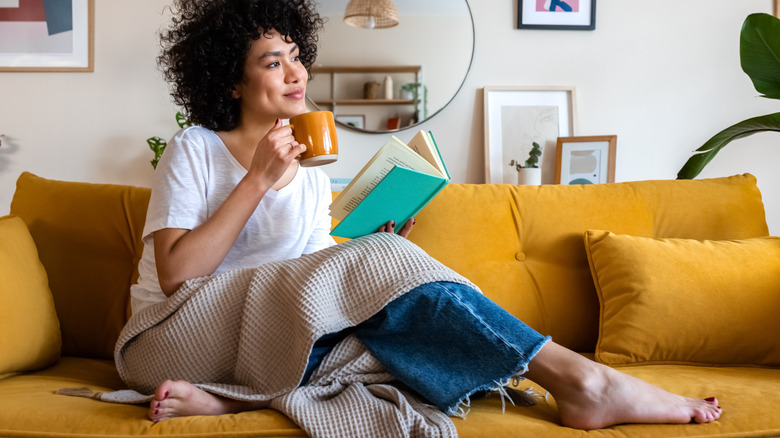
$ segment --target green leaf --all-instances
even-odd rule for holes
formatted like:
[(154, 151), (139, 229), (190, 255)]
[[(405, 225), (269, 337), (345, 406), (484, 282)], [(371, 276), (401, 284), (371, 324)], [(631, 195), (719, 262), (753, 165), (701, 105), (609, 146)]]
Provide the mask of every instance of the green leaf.
[(146, 140), (151, 150), (157, 154), (161, 155), (165, 148), (167, 144), (165, 140), (159, 137), (151, 137)]
[(740, 36), (740, 58), (742, 69), (751, 79), (757, 91), (769, 98), (780, 99), (780, 19), (765, 13), (756, 13), (748, 16), (743, 24)]
[(772, 131), (780, 132), (780, 112), (745, 120), (725, 129), (714, 136), (703, 145), (695, 151), (700, 152), (691, 156), (678, 173), (677, 179), (694, 179), (702, 170), (715, 156), (719, 151), (733, 140), (745, 137), (759, 132)]
[(179, 112), (177, 112), (175, 118), (176, 116), (176, 121), (180, 129), (181, 128), (192, 126), (191, 122), (188, 119), (183, 113)]

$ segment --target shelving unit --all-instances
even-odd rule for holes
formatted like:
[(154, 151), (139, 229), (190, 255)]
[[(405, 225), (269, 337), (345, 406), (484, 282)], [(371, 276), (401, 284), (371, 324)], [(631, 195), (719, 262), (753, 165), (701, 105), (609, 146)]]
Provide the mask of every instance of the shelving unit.
[(338, 75), (351, 74), (379, 74), (383, 75), (394, 74), (414, 74), (414, 80), (409, 82), (421, 83), (421, 66), (412, 65), (391, 65), (389, 66), (313, 66), (311, 70), (313, 74), (327, 74), (331, 75), (330, 88), (330, 98), (326, 99), (318, 99), (314, 100), (315, 104), (325, 106), (334, 107), (338, 105), (360, 105), (375, 106), (398, 105), (408, 105), (417, 106), (419, 100), (409, 99), (365, 99), (353, 96), (347, 97), (341, 97), (338, 92), (337, 79)]

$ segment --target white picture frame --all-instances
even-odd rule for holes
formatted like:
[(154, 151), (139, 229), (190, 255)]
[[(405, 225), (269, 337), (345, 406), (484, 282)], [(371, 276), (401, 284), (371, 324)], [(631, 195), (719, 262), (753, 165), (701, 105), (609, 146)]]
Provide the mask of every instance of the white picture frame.
[[(36, 12), (32, 18), (26, 17), (29, 13), (23, 10), (18, 13), (25, 17), (13, 21), (14, 9), (22, 9), (18, 0), (4, 8), (3, 14), (10, 15), (9, 19), (0, 21), (0, 72), (94, 72), (94, 0), (70, 0), (70, 10), (61, 11), (62, 2), (47, 3), (42, 12)], [(48, 9), (53, 4), (57, 19), (53, 21), (54, 12)], [(70, 29), (52, 28), (64, 26), (64, 22)]]
[(533, 142), (537, 142), (543, 149), (539, 166), (542, 170), (542, 184), (550, 184), (554, 183), (555, 163), (555, 148), (558, 137), (566, 137), (575, 135), (576, 117), (575, 86), (485, 86), (484, 91), (484, 137), (485, 159), (485, 182), (491, 184), (517, 184), (517, 170), (508, 164), (513, 160), (524, 163), (526, 154), (530, 151)]
[(337, 115), (334, 119), (338, 122), (353, 128), (361, 129), (365, 129), (365, 115)]
[(614, 183), (615, 179), (616, 147), (617, 135), (607, 135), (605, 136), (564, 137), (558, 138), (556, 150), (556, 168), (555, 183), (565, 185)]

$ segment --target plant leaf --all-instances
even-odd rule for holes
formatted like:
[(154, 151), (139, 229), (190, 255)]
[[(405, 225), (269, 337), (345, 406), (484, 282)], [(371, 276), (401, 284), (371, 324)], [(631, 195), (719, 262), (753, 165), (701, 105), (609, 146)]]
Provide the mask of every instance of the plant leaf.
[(715, 156), (720, 150), (733, 140), (745, 137), (759, 132), (770, 131), (775, 131), (780, 132), (780, 112), (745, 120), (725, 129), (714, 136), (703, 145), (695, 151), (700, 152), (691, 156), (678, 173), (677, 179), (694, 179), (702, 170)]
[(152, 151), (156, 154), (162, 154), (162, 151), (166, 148), (167, 142), (163, 139), (157, 136), (146, 139), (147, 143)]
[(183, 113), (179, 112), (177, 112), (175, 116), (176, 117), (176, 121), (180, 129), (181, 128), (192, 126), (190, 121), (188, 119)]
[(769, 98), (780, 99), (780, 19), (765, 13), (756, 13), (748, 16), (743, 24), (740, 36), (740, 60), (743, 71), (750, 77), (756, 90)]

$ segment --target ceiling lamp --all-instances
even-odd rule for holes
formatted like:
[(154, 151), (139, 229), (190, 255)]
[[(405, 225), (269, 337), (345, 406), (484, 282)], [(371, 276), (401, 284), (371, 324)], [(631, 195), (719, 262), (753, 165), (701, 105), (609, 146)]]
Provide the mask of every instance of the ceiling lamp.
[(396, 7), (391, 0), (350, 0), (345, 10), (344, 22), (354, 27), (370, 29), (379, 28), (387, 28), (395, 26), (399, 24), (398, 13)]

